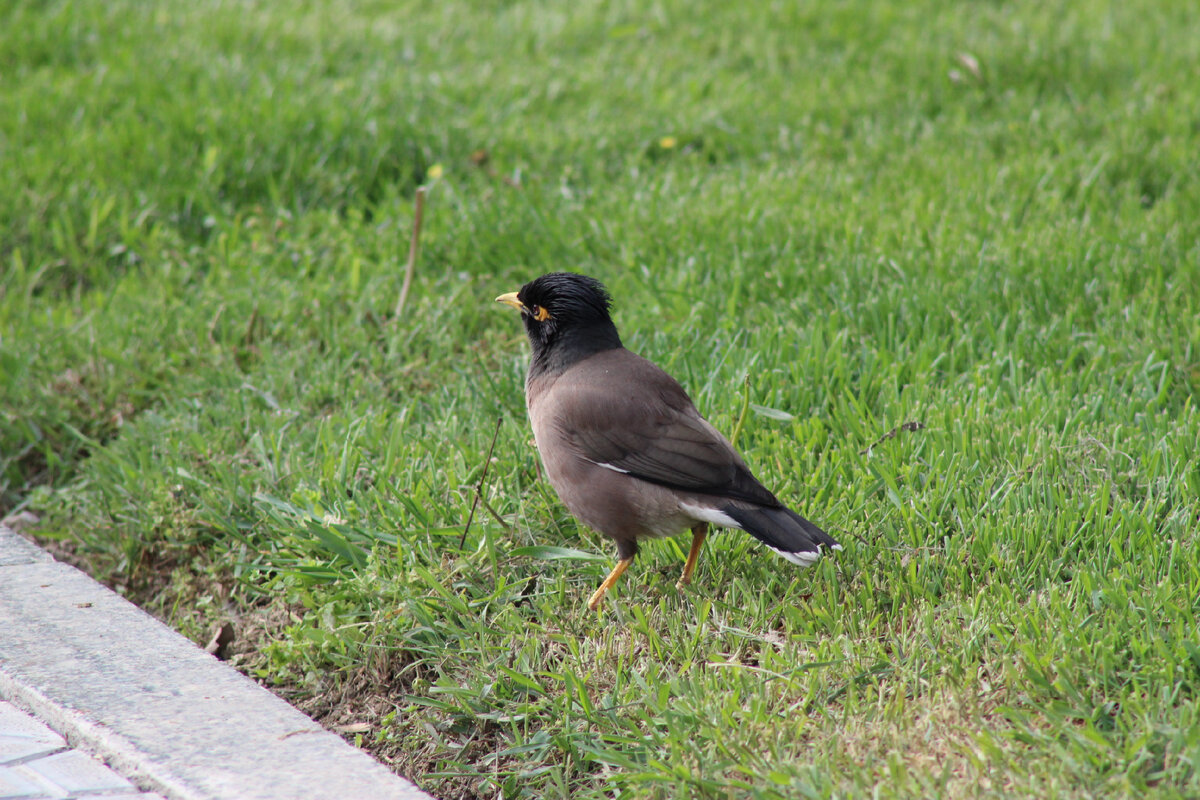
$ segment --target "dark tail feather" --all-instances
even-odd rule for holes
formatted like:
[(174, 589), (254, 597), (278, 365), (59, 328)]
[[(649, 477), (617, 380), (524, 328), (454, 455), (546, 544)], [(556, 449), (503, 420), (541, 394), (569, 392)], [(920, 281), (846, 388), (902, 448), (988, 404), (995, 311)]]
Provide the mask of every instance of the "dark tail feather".
[(720, 510), (736, 521), (744, 530), (788, 560), (801, 566), (811, 566), (820, 556), (820, 548), (841, 549), (837, 541), (813, 523), (785, 507), (772, 508), (764, 507), (737, 507), (730, 505)]

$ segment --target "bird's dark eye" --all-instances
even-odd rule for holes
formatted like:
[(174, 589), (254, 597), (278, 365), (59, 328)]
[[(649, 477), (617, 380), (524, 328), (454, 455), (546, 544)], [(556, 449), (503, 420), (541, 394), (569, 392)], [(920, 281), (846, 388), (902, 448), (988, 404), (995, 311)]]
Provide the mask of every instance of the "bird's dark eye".
[(538, 305), (534, 305), (531, 310), (532, 317), (539, 322), (543, 322), (550, 318), (550, 313), (545, 307)]

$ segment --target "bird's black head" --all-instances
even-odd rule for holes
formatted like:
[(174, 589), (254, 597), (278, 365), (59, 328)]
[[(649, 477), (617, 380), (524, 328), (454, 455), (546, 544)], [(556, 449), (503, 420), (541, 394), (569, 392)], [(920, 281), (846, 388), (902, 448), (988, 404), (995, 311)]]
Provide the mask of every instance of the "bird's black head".
[(590, 276), (561, 272), (543, 275), (524, 285), (518, 292), (501, 295), (497, 300), (519, 309), (534, 355), (531, 370), (563, 369), (593, 353), (621, 346), (621, 341), (609, 314), (611, 299), (603, 284)]

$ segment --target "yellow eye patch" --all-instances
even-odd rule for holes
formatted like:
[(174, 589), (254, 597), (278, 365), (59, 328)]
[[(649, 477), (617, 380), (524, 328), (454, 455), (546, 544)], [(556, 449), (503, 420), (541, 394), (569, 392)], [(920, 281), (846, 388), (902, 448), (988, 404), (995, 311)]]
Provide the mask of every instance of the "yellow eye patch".
[(540, 322), (543, 322), (550, 318), (550, 312), (544, 307), (539, 305), (535, 305), (532, 310), (532, 315), (534, 319)]

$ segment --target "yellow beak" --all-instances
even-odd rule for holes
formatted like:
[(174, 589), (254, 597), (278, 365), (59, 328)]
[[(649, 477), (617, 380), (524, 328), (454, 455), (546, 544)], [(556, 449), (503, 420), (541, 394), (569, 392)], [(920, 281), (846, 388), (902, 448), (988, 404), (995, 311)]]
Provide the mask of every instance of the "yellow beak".
[(510, 292), (499, 296), (496, 298), (496, 302), (504, 303), (520, 311), (526, 311), (525, 307), (518, 298), (518, 292)]

